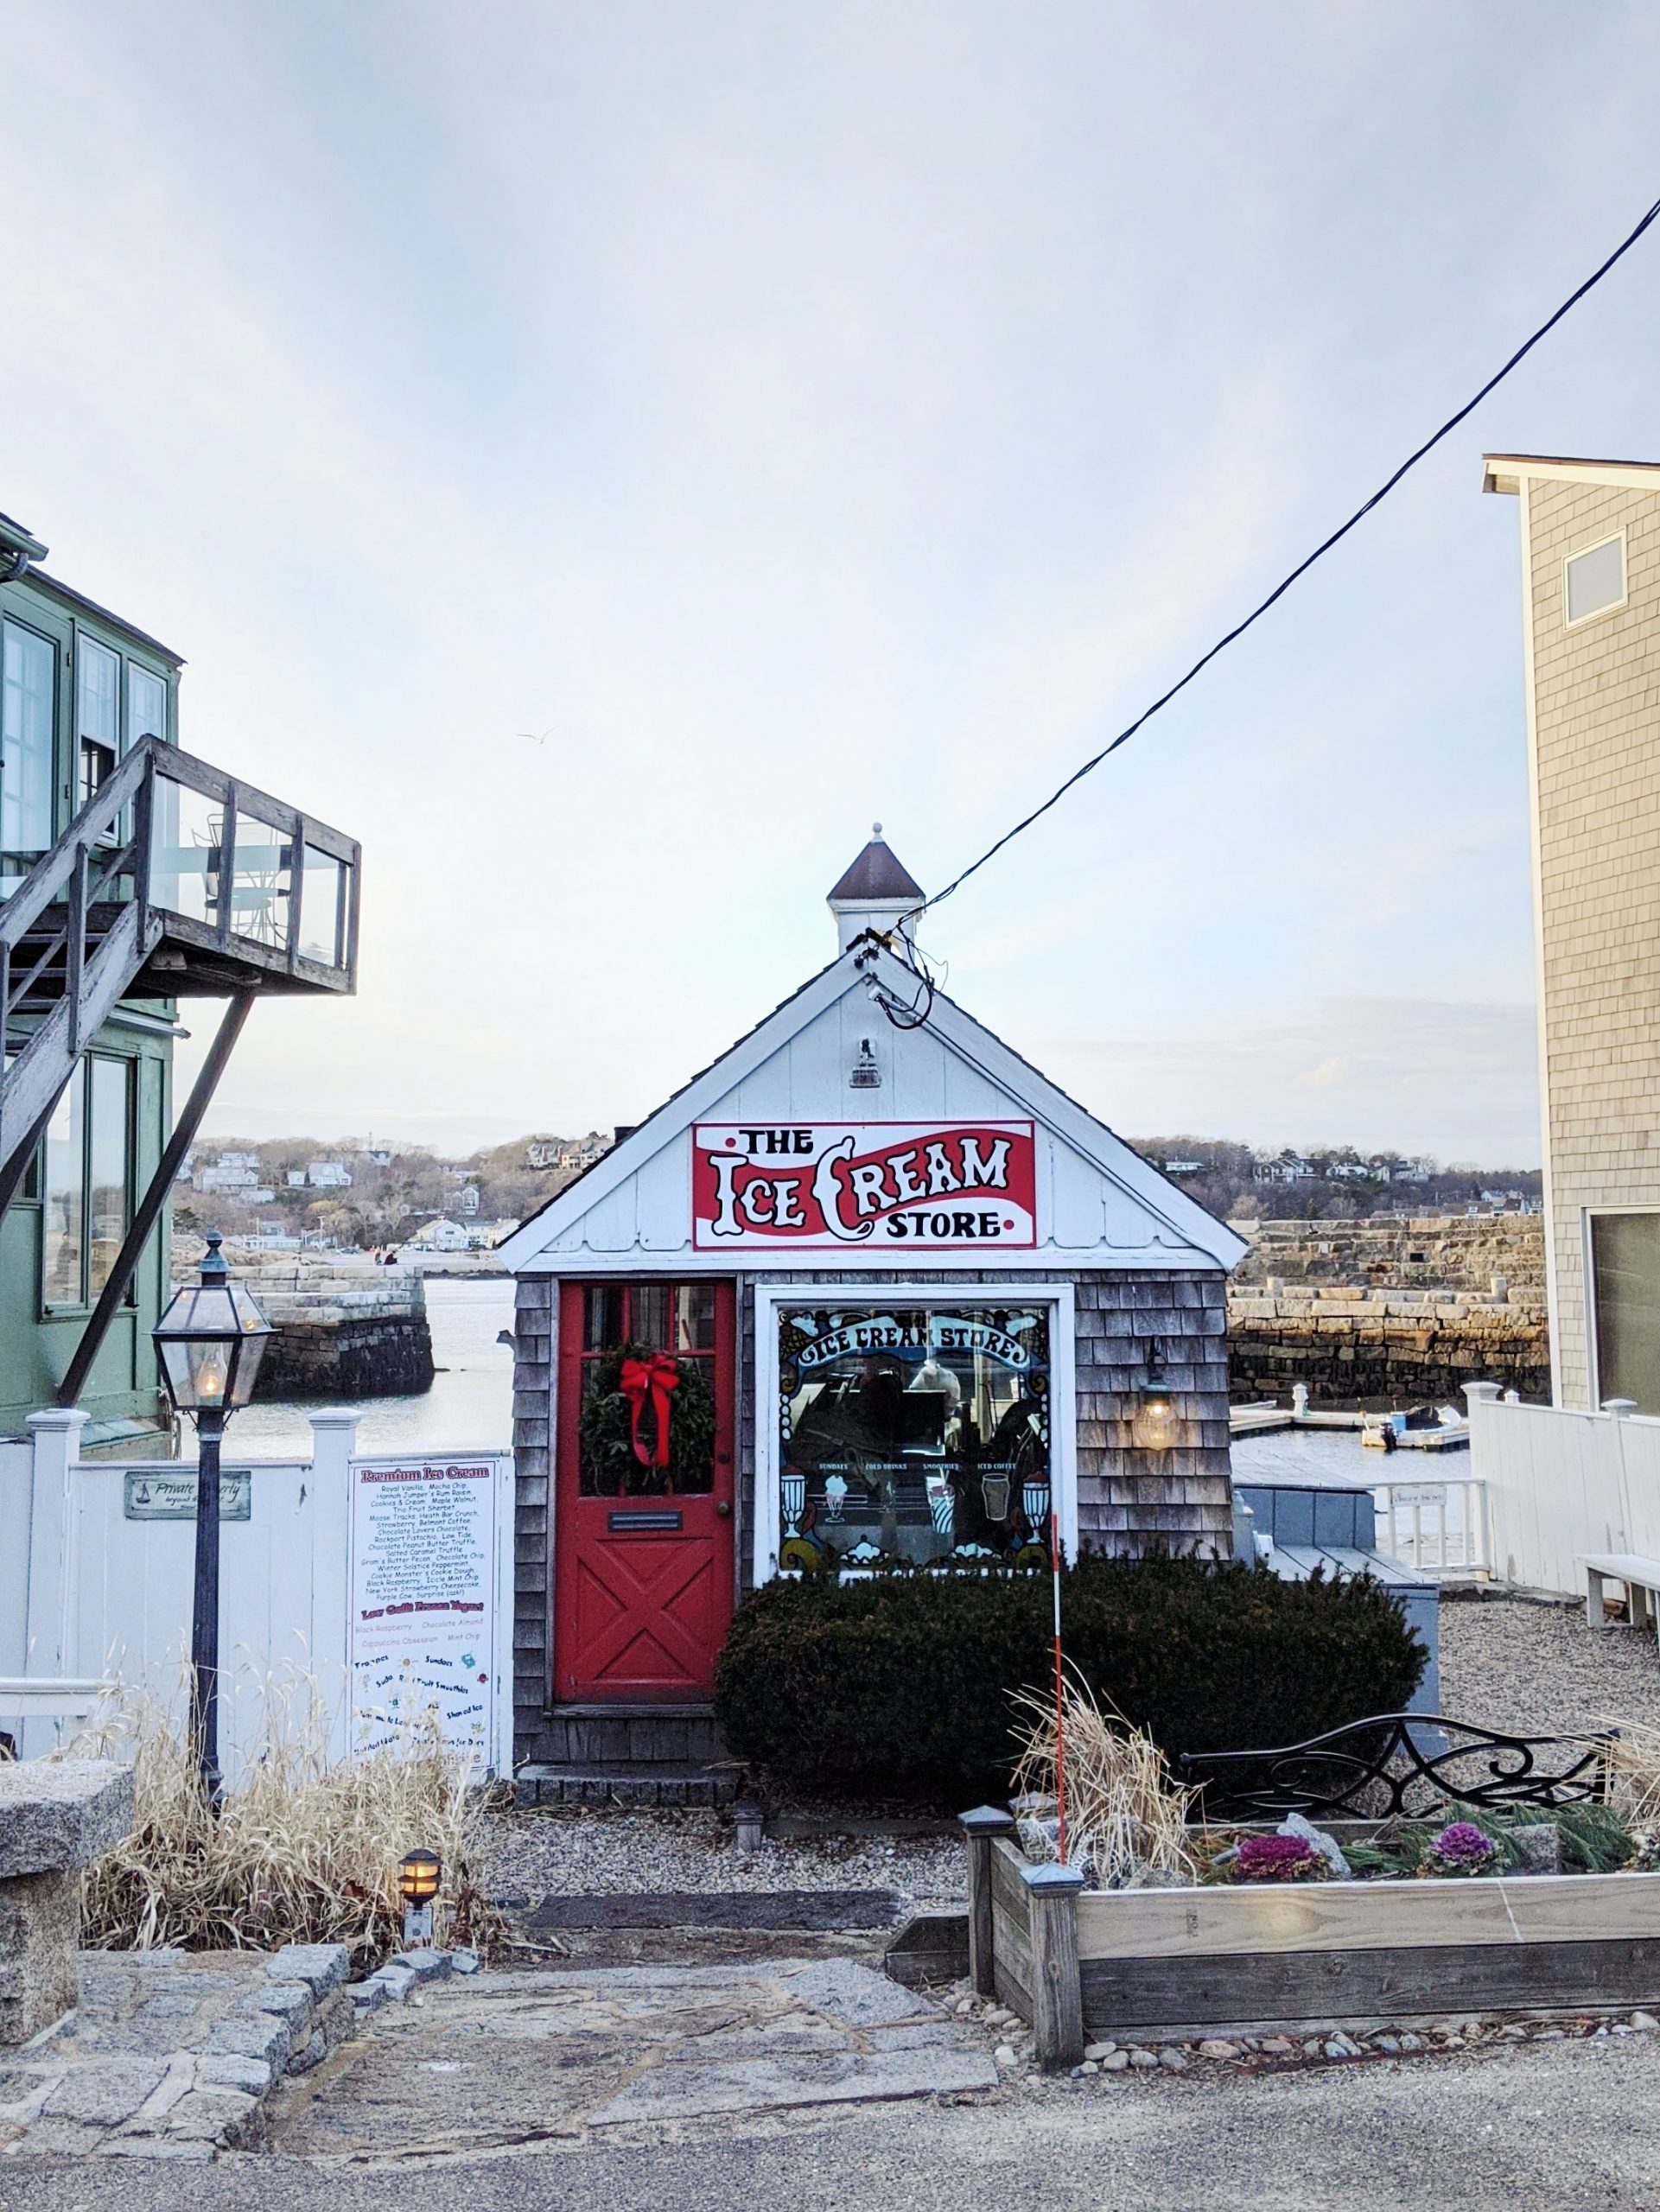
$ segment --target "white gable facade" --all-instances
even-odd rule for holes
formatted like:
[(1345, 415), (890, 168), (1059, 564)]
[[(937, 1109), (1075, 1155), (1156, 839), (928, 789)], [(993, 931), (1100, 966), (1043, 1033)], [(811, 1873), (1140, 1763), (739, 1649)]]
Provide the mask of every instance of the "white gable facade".
[[(734, 1603), (757, 1581), (803, 1569), (974, 1571), (1039, 1562), (1053, 1512), (1066, 1548), (1231, 1550), (1224, 1283), (1243, 1243), (961, 1008), (938, 995), (915, 1027), (896, 1026), (881, 1009), (918, 1000), (914, 970), (868, 933), (515, 1232), (499, 1249), (518, 1281), (515, 1386), (518, 1566), (516, 1732), (526, 1796), (589, 1796), (573, 1745), (623, 1745), (647, 1713), (696, 1719)], [(846, 879), (868, 906), (898, 864), (874, 845)]]

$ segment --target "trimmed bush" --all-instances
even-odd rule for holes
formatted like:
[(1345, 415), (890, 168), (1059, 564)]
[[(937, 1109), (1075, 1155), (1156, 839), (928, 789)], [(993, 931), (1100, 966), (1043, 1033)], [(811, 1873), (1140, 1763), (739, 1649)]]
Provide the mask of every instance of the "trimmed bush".
[[(895, 1575), (840, 1583), (829, 1575), (769, 1581), (739, 1608), (716, 1671), (716, 1715), (732, 1753), (805, 1792), (929, 1800), (951, 1809), (1006, 1789), (1016, 1752), (1009, 1694), (1051, 1678), (1051, 1586), (1047, 1575)], [(1392, 1597), (1371, 1581), (1283, 1581), (1265, 1567), (1162, 1557), (1130, 1560), (1086, 1554), (1062, 1577), (1065, 1656), (1097, 1698), (1148, 1732), (1167, 1754), (1287, 1745), (1369, 1715), (1404, 1707), (1428, 1659)]]

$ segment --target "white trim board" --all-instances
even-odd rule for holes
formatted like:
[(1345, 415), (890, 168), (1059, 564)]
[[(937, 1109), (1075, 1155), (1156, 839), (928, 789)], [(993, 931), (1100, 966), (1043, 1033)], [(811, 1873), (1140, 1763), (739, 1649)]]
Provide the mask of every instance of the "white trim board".
[[(1067, 1556), (1076, 1558), (1078, 1545), (1074, 1287), (1069, 1282), (1008, 1281), (968, 1284), (927, 1281), (870, 1283), (860, 1303), (923, 1306), (995, 1305), (1002, 1297), (1024, 1304), (1046, 1304), (1050, 1308), (1050, 1477), (1052, 1498)], [(816, 1282), (807, 1279), (754, 1287), (755, 1391), (754, 1503), (751, 1553), (752, 1574), (756, 1586), (776, 1577), (781, 1531), (778, 1418), (779, 1370), (777, 1308), (811, 1299)], [(845, 1298), (845, 1286), (834, 1279), (826, 1286)]]

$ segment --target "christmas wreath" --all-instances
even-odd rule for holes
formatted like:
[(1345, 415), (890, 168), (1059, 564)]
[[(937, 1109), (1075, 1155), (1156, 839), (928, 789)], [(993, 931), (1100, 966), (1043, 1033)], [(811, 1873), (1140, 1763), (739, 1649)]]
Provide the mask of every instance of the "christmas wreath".
[(603, 1357), (592, 1371), (579, 1425), (582, 1464), (598, 1495), (697, 1493), (710, 1488), (716, 1424), (715, 1400), (704, 1361), (684, 1359), (630, 1343)]

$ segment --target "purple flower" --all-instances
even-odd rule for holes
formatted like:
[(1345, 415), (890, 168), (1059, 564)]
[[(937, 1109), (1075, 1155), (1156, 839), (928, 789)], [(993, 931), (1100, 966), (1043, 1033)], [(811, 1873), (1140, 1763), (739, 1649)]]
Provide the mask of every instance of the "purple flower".
[(1471, 1821), (1458, 1821), (1449, 1824), (1436, 1837), (1432, 1847), (1436, 1856), (1455, 1867), (1469, 1867), (1486, 1863), (1497, 1856), (1497, 1847), (1491, 1839)]
[(1247, 1836), (1239, 1845), (1233, 1864), (1234, 1877), (1238, 1880), (1257, 1882), (1294, 1880), (1307, 1878), (1318, 1872), (1321, 1865), (1320, 1854), (1301, 1836), (1276, 1834)]

